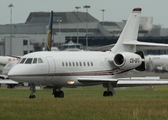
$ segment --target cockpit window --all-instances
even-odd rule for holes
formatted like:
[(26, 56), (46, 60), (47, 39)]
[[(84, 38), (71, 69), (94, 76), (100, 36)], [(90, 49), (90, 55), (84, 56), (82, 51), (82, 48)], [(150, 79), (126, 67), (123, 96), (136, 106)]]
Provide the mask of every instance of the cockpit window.
[(38, 58), (38, 63), (43, 63), (43, 62), (41, 58)]
[(20, 63), (21, 64), (23, 64), (25, 62), (26, 58), (23, 58)]
[(31, 64), (32, 60), (32, 58), (28, 58), (25, 63), (26, 64)]
[(34, 58), (33, 63), (34, 64), (38, 63), (37, 62), (37, 58)]
[(20, 60), (20, 64), (31, 64), (44, 63), (42, 59), (40, 58), (23, 58)]

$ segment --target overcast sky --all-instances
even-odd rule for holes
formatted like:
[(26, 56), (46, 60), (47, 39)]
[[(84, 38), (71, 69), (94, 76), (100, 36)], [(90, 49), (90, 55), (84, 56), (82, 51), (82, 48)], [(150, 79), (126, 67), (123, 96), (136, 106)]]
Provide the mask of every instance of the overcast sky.
[(75, 6), (81, 6), (81, 8), (79, 11), (85, 12), (87, 10), (82, 7), (85, 5), (90, 5), (91, 7), (88, 11), (92, 16), (101, 21), (102, 19), (102, 14), (101, 9), (105, 9), (104, 16), (104, 20), (107, 21), (119, 21), (126, 20), (130, 14), (133, 8), (137, 7), (141, 7), (142, 9), (142, 16), (146, 16), (153, 17), (153, 23), (158, 25), (162, 25), (162, 27), (164, 27), (168, 28), (168, 0), (1, 0), (0, 5), (0, 24), (9, 24), (10, 22), (10, 8), (7, 6), (11, 4), (11, 2), (14, 6), (12, 9), (12, 22), (15, 23), (24, 23), (26, 20), (30, 12), (38, 12), (40, 11), (49, 12), (52, 10), (55, 12), (60, 12), (75, 11)]

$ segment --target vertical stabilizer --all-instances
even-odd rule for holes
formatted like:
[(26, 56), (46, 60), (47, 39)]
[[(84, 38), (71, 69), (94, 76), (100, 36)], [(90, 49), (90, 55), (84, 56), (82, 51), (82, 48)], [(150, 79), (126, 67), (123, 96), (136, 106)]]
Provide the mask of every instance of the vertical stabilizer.
[(53, 19), (53, 11), (51, 11), (49, 21), (47, 34), (47, 38), (45, 50), (47, 51), (51, 51), (51, 47), (52, 37), (52, 33)]
[(140, 19), (141, 8), (134, 8), (130, 16), (127, 21), (125, 26), (116, 44), (111, 50), (113, 52), (120, 52), (124, 51), (131, 52), (135, 52), (136, 50), (136, 45), (127, 45), (123, 43), (126, 42), (133, 42), (137, 41), (139, 27)]

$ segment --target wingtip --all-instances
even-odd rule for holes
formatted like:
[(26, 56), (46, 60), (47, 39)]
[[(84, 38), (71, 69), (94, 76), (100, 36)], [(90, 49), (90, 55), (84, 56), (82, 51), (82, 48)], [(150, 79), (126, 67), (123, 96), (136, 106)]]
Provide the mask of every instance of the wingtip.
[(141, 8), (134, 8), (133, 11), (141, 11), (143, 9)]

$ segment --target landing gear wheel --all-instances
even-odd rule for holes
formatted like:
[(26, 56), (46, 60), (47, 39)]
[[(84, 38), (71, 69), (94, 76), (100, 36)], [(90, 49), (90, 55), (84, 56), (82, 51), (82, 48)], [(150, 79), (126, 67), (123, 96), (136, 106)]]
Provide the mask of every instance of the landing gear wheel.
[(61, 91), (61, 87), (59, 86), (54, 86), (53, 89), (53, 94), (55, 98), (64, 98), (64, 93), (65, 92)]
[(58, 98), (64, 98), (64, 92), (62, 91), (55, 91), (54, 93), (54, 97), (56, 98), (60, 97)]
[(64, 98), (64, 92), (62, 91), (59, 92), (59, 97), (62, 98)]
[(55, 98), (59, 97), (59, 92), (57, 91), (54, 92), (54, 96)]
[(108, 92), (109, 96), (113, 96), (113, 93), (110, 91)]
[(113, 96), (115, 93), (114, 89), (111, 82), (107, 82), (109, 83), (104, 83), (103, 86), (104, 87), (108, 89), (105, 91), (104, 90), (103, 96), (105, 97), (109, 96)]
[(29, 98), (32, 99), (37, 97), (34, 95), (30, 95)]
[(108, 96), (108, 92), (106, 91), (104, 91), (103, 95), (104, 97)]
[(109, 96), (113, 96), (113, 93), (110, 91), (104, 91), (103, 96), (105, 97)]

